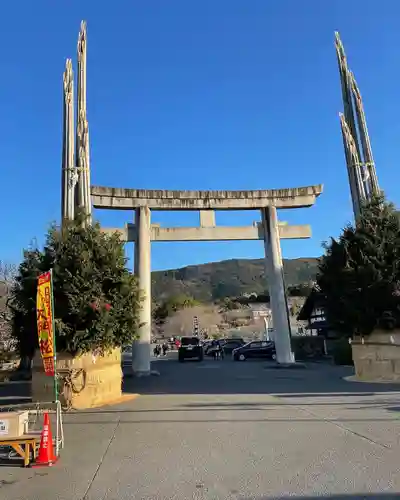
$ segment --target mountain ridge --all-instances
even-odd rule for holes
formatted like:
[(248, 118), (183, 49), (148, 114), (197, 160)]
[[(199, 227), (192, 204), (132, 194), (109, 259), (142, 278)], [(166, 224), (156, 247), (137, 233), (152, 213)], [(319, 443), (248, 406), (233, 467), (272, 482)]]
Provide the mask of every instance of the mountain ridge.
[[(268, 278), (265, 274), (264, 259), (231, 259), (161, 271), (152, 272), (153, 301), (162, 301), (172, 296), (184, 294), (204, 302), (211, 302), (226, 297), (231, 297), (254, 292), (258, 294), (265, 293), (268, 286)], [(312, 257), (301, 257), (293, 259), (283, 259), (285, 282), (286, 286), (292, 286), (315, 280), (318, 268), (318, 258)]]

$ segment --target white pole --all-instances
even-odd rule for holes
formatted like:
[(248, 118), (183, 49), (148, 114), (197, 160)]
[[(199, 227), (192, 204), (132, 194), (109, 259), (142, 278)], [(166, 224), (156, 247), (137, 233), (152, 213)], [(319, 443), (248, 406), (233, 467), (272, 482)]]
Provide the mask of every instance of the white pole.
[(270, 341), (269, 330), (269, 324), (268, 317), (264, 316), (265, 332), (265, 339), (266, 341)]

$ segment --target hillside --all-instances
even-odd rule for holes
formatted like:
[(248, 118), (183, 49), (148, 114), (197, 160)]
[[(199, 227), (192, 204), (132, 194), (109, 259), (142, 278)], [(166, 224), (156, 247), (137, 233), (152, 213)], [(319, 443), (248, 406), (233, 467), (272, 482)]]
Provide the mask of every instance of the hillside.
[[(259, 294), (264, 293), (267, 287), (267, 282), (265, 278), (264, 259), (256, 259), (248, 260), (242, 259), (234, 259), (218, 262), (189, 266), (180, 269), (152, 272), (152, 284), (153, 300), (158, 301), (176, 295), (183, 294), (191, 296), (199, 300), (208, 302), (228, 296), (237, 296), (247, 293), (255, 292)], [(318, 262), (317, 258), (300, 258), (298, 259), (284, 259), (284, 268), (286, 286), (299, 284), (315, 279)]]

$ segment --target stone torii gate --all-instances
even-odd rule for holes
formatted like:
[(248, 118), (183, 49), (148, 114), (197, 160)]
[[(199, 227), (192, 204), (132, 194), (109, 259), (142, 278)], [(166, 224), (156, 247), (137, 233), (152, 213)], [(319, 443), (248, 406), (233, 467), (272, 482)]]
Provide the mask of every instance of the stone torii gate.
[[(63, 145), (61, 190), (62, 220), (75, 219), (78, 209), (85, 215), (84, 224), (91, 224), (92, 205), (100, 209), (135, 210), (135, 224), (128, 224), (125, 229), (104, 229), (104, 231), (119, 231), (125, 241), (133, 241), (135, 246), (134, 272), (138, 276), (139, 286), (144, 294), (139, 316), (140, 322), (139, 339), (132, 347), (132, 368), (137, 375), (150, 374), (151, 306), (151, 241), (218, 241), (241, 240), (263, 240), (265, 245), (266, 267), (268, 276), (277, 356), (278, 363), (289, 364), (294, 362), (290, 341), (290, 328), (284, 286), (280, 239), (307, 238), (311, 236), (310, 226), (291, 226), (278, 222), (277, 209), (311, 207), (322, 192), (322, 185), (286, 189), (243, 191), (176, 191), (121, 189), (105, 187), (91, 186), (90, 177), (89, 132), (86, 104), (86, 63), (87, 41), (86, 22), (82, 21), (77, 44), (77, 89), (76, 118), (74, 114), (74, 79), (71, 60), (67, 58), (63, 81)], [(200, 227), (163, 228), (151, 223), (151, 210), (191, 210), (200, 212)], [(249, 210), (260, 209), (262, 222), (244, 227), (218, 227), (215, 223), (215, 210)], [(75, 129), (74, 117), (77, 122)]]
[[(150, 371), (151, 313), (151, 241), (209, 241), (264, 240), (266, 263), (266, 269), (269, 279), (269, 288), (278, 364), (291, 364), (295, 362), (290, 343), (290, 328), (285, 291), (280, 239), (311, 238), (311, 229), (309, 225), (301, 225), (293, 226), (278, 222), (277, 209), (311, 207), (322, 192), (322, 185), (305, 187), (271, 190), (239, 191), (177, 191), (125, 189), (91, 186), (91, 199), (94, 207), (100, 209), (135, 210), (135, 224), (127, 224), (124, 229), (103, 229), (107, 232), (119, 232), (125, 242), (134, 242), (134, 272), (138, 277), (139, 287), (144, 295), (139, 315), (139, 338), (132, 347), (132, 368), (136, 375), (148, 375)], [(163, 228), (158, 224), (151, 224), (151, 210), (200, 211), (200, 227), (179, 227)], [(244, 227), (215, 226), (215, 210), (255, 210), (261, 210), (261, 221)]]

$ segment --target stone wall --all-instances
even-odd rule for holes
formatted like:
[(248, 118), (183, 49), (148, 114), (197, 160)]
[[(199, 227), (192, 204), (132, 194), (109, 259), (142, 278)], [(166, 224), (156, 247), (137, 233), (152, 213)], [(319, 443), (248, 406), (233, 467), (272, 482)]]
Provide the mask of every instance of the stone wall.
[(396, 330), (391, 332), (383, 331), (377, 331), (363, 339), (355, 339), (352, 343), (352, 351), (356, 377), (361, 380), (370, 381), (400, 381), (400, 331)]
[[(85, 409), (99, 406), (117, 401), (122, 395), (122, 380), (121, 353), (120, 349), (115, 349), (110, 353), (103, 356), (95, 356), (88, 354), (76, 357), (63, 353), (57, 355), (56, 367), (61, 380), (60, 386), (66, 385), (61, 381), (70, 374), (73, 386), (73, 390), (68, 389), (68, 383), (65, 392), (59, 396), (62, 405), (76, 409)], [(33, 361), (32, 378), (32, 401), (54, 401), (54, 389), (53, 378), (45, 375), (42, 360), (38, 351)], [(62, 386), (59, 391), (62, 392)]]

